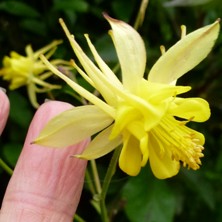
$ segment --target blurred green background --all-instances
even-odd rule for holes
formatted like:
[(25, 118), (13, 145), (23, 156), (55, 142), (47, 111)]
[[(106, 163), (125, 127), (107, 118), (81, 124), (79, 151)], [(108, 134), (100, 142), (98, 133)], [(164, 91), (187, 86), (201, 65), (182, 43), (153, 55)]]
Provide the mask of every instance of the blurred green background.
[[(179, 80), (179, 84), (193, 86), (188, 96), (199, 96), (208, 100), (210, 104), (212, 113), (210, 120), (202, 124), (193, 124), (193, 128), (205, 134), (206, 142), (201, 170), (195, 171), (182, 169), (178, 175), (170, 179), (160, 180), (154, 178), (148, 166), (143, 169), (138, 177), (130, 177), (118, 171), (114, 177), (109, 190), (107, 201), (109, 211), (114, 221), (123, 222), (127, 221), (134, 222), (165, 222), (178, 221), (182, 222), (193, 221), (209, 221), (222, 222), (222, 114), (222, 35), (220, 35), (212, 52), (202, 63)], [(88, 51), (83, 34), (88, 33), (92, 41), (104, 59), (112, 68), (118, 63), (113, 46), (107, 32), (110, 27), (103, 17), (101, 12), (106, 12), (113, 17), (127, 22), (133, 26), (140, 6), (140, 0), (114, 0), (110, 1), (98, 0), (0, 0), (0, 61), (13, 50), (23, 55), (26, 45), (31, 43), (34, 50), (41, 48), (55, 39), (64, 39), (64, 43), (57, 48), (54, 58), (73, 59), (73, 53), (58, 22), (58, 18), (63, 17), (70, 31), (75, 35), (78, 42)], [(171, 1), (171, 4), (166, 4), (167, 0), (150, 0), (143, 24), (138, 30), (145, 42), (147, 50), (147, 73), (160, 55), (159, 47), (162, 43), (167, 49), (180, 39), (180, 24), (187, 25), (187, 33), (211, 23), (222, 16), (222, 5), (220, 0), (198, 0), (194, 1), (184, 0)], [(14, 91), (7, 90), (11, 105), (10, 116), (5, 130), (0, 139), (0, 156), (10, 167), (14, 168), (23, 144), (29, 124), (35, 111), (28, 100), (26, 88), (22, 87)], [(86, 180), (83, 193), (77, 213), (88, 222), (99, 222), (99, 217), (90, 204), (91, 196), (87, 184), (90, 182)], [(62, 84), (63, 88), (52, 92), (55, 99), (69, 102), (75, 105), (80, 105), (73, 97), (73, 91), (60, 80), (52, 76), (51, 81), (57, 84)], [(10, 177), (4, 170), (0, 168), (0, 199), (2, 200), (6, 187)], [(110, 155), (98, 160), (98, 167), (102, 179), (107, 166), (107, 162), (110, 158)], [(48, 94), (38, 95), (38, 100), (41, 105)], [(0, 86), (8, 89), (8, 82), (0, 80)], [(81, 82), (78, 75), (75, 77)]]

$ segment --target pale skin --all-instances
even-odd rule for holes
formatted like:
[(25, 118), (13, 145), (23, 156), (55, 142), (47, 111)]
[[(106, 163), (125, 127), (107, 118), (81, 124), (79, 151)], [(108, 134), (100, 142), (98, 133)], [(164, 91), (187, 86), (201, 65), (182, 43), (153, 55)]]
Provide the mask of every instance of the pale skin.
[[(6, 191), (0, 213), (0, 222), (56, 222), (69, 222), (73, 221), (73, 216), (78, 205), (81, 194), (84, 181), (84, 177), (87, 161), (69, 157), (75, 153), (81, 153), (88, 141), (81, 142), (80, 144), (61, 149), (55, 149), (43, 147), (35, 144), (31, 144), (45, 124), (54, 116), (63, 111), (72, 108), (71, 104), (55, 101), (50, 101), (43, 104), (37, 111), (30, 125), (24, 145), (23, 149), (21, 153)], [(9, 110), (9, 101), (5, 93), (0, 89), (0, 133), (2, 132), (6, 123)]]

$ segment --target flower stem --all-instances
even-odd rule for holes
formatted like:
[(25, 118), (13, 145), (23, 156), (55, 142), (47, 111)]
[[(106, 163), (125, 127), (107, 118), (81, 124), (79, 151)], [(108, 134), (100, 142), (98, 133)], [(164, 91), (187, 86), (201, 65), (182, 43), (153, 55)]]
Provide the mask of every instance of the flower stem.
[(95, 184), (95, 187), (98, 194), (99, 194), (103, 191), (102, 190), (99, 177), (97, 168), (95, 160), (91, 160), (90, 162), (92, 170), (94, 180)]
[(0, 158), (0, 166), (10, 175), (14, 174), (13, 173), (13, 170)]
[(74, 217), (74, 221), (79, 222), (86, 222), (84, 219), (79, 216), (80, 215), (75, 214)]
[(149, 1), (150, 0), (142, 0), (141, 3), (140, 8), (138, 14), (136, 18), (136, 20), (134, 24), (134, 27), (137, 31), (140, 25), (141, 26), (144, 20), (145, 14)]
[(92, 195), (95, 195), (96, 193), (95, 187), (94, 186), (93, 181), (90, 174), (88, 169), (87, 168), (85, 176), (86, 178), (86, 183)]
[(103, 222), (109, 222), (109, 219), (105, 202), (107, 192), (112, 178), (116, 170), (116, 167), (118, 160), (121, 148), (116, 148), (111, 159), (107, 172), (105, 176), (105, 178), (102, 187), (102, 191), (100, 197), (100, 201), (101, 217)]

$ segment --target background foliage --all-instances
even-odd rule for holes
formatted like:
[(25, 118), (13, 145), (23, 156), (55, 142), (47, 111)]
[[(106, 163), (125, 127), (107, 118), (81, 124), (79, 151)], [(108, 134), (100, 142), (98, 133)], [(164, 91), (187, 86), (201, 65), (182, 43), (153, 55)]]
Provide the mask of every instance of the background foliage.
[[(113, 221), (147, 222), (196, 221), (222, 221), (222, 133), (222, 92), (221, 88), (222, 82), (222, 36), (221, 34), (212, 53), (197, 67), (181, 79), (179, 83), (183, 85), (191, 85), (193, 89), (188, 96), (199, 96), (208, 100), (211, 106), (212, 114), (210, 120), (200, 126), (197, 124), (192, 126), (205, 134), (206, 142), (203, 161), (201, 169), (197, 171), (190, 171), (183, 168), (178, 175), (168, 180), (157, 180), (150, 171), (149, 167), (145, 167), (138, 177), (129, 177), (118, 171), (112, 181), (107, 200), (109, 210)], [(64, 39), (64, 43), (57, 50), (55, 57), (68, 59), (73, 58), (73, 53), (58, 22), (58, 18), (62, 17), (71, 31), (75, 34), (78, 42), (88, 51), (83, 34), (88, 33), (105, 61), (112, 67), (118, 63), (112, 43), (107, 33), (109, 26), (102, 16), (102, 12), (106, 12), (111, 16), (125, 21), (133, 25), (141, 2), (137, 0), (115, 0), (111, 1), (99, 0), (9, 0), (0, 0), (0, 60), (12, 50), (24, 55), (24, 49), (27, 44), (31, 43), (35, 51), (55, 39)], [(180, 24), (186, 24), (188, 32), (213, 22), (221, 16), (222, 8), (220, 0), (200, 0), (196, 1), (182, 0), (175, 0), (166, 5), (166, 0), (150, 0), (143, 25), (138, 29), (146, 44), (148, 57), (147, 72), (160, 55), (159, 45), (163, 44), (168, 48), (180, 38)], [(30, 104), (27, 95), (26, 88), (21, 88), (15, 91), (7, 91), (11, 104), (11, 109), (8, 123), (0, 141), (0, 157), (13, 168), (23, 145), (28, 126), (35, 111)], [(99, 221), (98, 216), (89, 202), (92, 198), (88, 188), (89, 181), (86, 180), (82, 197), (77, 213), (88, 222)], [(62, 89), (53, 91), (55, 99), (69, 102), (75, 105), (80, 103), (73, 98), (73, 92), (65, 84)], [(4, 170), (0, 168), (0, 192), (2, 200), (10, 176)], [(102, 176), (107, 166), (110, 155), (98, 160), (99, 171)], [(8, 89), (8, 82), (0, 80), (0, 86)], [(41, 104), (48, 95), (44, 94), (37, 97)], [(53, 82), (64, 84), (58, 78), (52, 78)], [(81, 82), (77, 74), (76, 79)]]

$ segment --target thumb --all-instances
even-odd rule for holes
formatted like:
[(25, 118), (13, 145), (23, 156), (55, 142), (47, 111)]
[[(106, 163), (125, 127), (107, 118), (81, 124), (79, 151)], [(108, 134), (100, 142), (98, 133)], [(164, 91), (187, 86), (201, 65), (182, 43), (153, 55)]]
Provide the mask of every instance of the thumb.
[(4, 198), (0, 215), (0, 222), (30, 222), (55, 222), (53, 221), (65, 222), (72, 221), (73, 215), (78, 205), (84, 180), (84, 175), (87, 162), (84, 160), (70, 158), (74, 153), (81, 152), (87, 144), (89, 140), (86, 140), (78, 144), (62, 149), (54, 149), (45, 147), (31, 143), (37, 136), (46, 123), (54, 116), (63, 111), (64, 111), (73, 107), (67, 103), (51, 101), (42, 105), (38, 110), (34, 117), (29, 129), (23, 149), (18, 161), (12, 177), (10, 181)]

